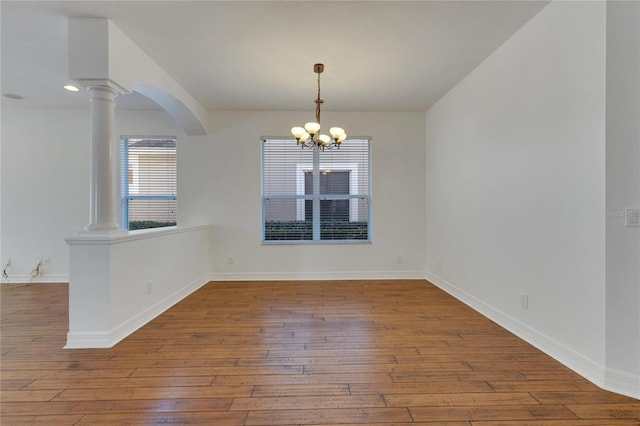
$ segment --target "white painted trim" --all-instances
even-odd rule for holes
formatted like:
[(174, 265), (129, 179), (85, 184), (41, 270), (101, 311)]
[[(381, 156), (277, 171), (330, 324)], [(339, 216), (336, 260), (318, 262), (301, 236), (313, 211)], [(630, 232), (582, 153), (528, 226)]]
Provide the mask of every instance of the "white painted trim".
[(130, 91), (117, 82), (111, 79), (105, 78), (75, 78), (75, 82), (76, 81), (81, 85), (86, 88), (97, 87), (107, 87), (116, 91), (120, 95), (126, 94), (130, 92)]
[(132, 231), (120, 230), (110, 233), (104, 233), (81, 232), (71, 237), (65, 238), (65, 242), (69, 245), (108, 245), (161, 236), (165, 235), (176, 234), (201, 230), (210, 229), (212, 225), (200, 225), (202, 226), (182, 227), (169, 227), (145, 229)]
[(425, 271), (425, 278), (430, 282), (514, 334), (534, 346), (583, 377), (600, 387), (605, 388), (605, 367), (554, 339), (510, 316), (436, 275)]
[(66, 349), (89, 348), (110, 348), (146, 324), (183, 299), (209, 282), (208, 277), (205, 276), (192, 282), (170, 295), (120, 324), (114, 327), (108, 332), (85, 333), (87, 332), (75, 333), (68, 332), (67, 336), (67, 343), (64, 348)]
[(424, 271), (348, 271), (318, 272), (301, 272), (252, 272), (230, 273), (212, 273), (208, 276), (210, 281), (277, 281), (300, 280), (359, 280), (382, 279), (424, 279)]
[(110, 333), (104, 332), (94, 332), (96, 333), (81, 332), (73, 333), (69, 332), (67, 335), (67, 343), (64, 347), (64, 349), (73, 349), (96, 348), (109, 348), (114, 346), (110, 344)]
[(640, 400), (640, 375), (635, 375), (622, 371), (610, 368), (607, 368), (606, 372), (606, 376), (604, 389)]
[(10, 274), (8, 278), (2, 278), (2, 284), (25, 284), (48, 283), (69, 283), (69, 274), (49, 274), (45, 272), (42, 276), (34, 279), (28, 274)]
[[(319, 170), (326, 170), (342, 172), (349, 172), (349, 195), (359, 195), (358, 187), (359, 179), (359, 167), (358, 163), (319, 163)], [(296, 195), (305, 195), (305, 172), (313, 169), (313, 163), (296, 163)], [(354, 222), (358, 220), (358, 198), (349, 199), (349, 220)], [(301, 221), (305, 221), (305, 199), (298, 199), (296, 205), (296, 220)]]

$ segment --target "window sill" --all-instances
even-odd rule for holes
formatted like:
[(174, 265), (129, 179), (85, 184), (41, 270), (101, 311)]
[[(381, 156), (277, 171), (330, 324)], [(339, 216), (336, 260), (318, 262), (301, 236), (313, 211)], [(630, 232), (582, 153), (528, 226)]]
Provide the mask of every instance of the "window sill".
[(311, 240), (291, 240), (289, 241), (261, 241), (261, 245), (344, 245), (365, 245), (373, 243), (371, 240), (321, 240), (317, 241)]

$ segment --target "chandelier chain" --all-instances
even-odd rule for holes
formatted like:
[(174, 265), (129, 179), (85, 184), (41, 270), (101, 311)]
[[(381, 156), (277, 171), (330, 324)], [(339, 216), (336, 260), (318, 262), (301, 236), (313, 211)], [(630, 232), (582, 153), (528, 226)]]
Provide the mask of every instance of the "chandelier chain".
[(315, 101), (316, 105), (316, 123), (320, 123), (321, 108), (320, 106), (323, 101), (321, 98), (320, 89), (320, 72), (318, 72), (317, 75), (317, 83), (318, 89), (317, 96), (317, 100)]

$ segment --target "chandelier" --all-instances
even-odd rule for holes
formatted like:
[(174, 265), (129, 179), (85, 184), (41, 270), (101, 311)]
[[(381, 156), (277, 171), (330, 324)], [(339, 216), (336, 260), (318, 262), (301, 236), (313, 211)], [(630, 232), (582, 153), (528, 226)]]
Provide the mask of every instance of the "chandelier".
[(320, 128), (320, 123), (321, 105), (324, 101), (320, 97), (320, 75), (324, 70), (324, 65), (321, 63), (316, 63), (313, 68), (315, 73), (317, 73), (317, 84), (318, 86), (317, 99), (314, 101), (316, 105), (315, 115), (316, 121), (305, 123), (304, 127), (294, 127), (290, 130), (297, 142), (303, 148), (307, 147), (310, 148), (316, 146), (322, 150), (326, 149), (339, 148), (341, 143), (345, 140), (347, 136), (343, 128), (337, 127), (330, 127), (329, 132), (330, 136), (323, 134), (319, 134)]

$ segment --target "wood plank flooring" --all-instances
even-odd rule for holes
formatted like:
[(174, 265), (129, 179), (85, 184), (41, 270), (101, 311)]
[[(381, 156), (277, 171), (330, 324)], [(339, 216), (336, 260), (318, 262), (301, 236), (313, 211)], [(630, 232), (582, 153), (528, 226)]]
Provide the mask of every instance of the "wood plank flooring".
[(425, 281), (372, 281), (238, 282), (211, 282), (111, 349), (65, 350), (68, 286), (64, 284), (1, 285), (1, 425), (100, 425), (202, 424), (213, 425), (407, 425), (612, 425), (640, 425), (640, 401), (605, 392), (427, 282)]

